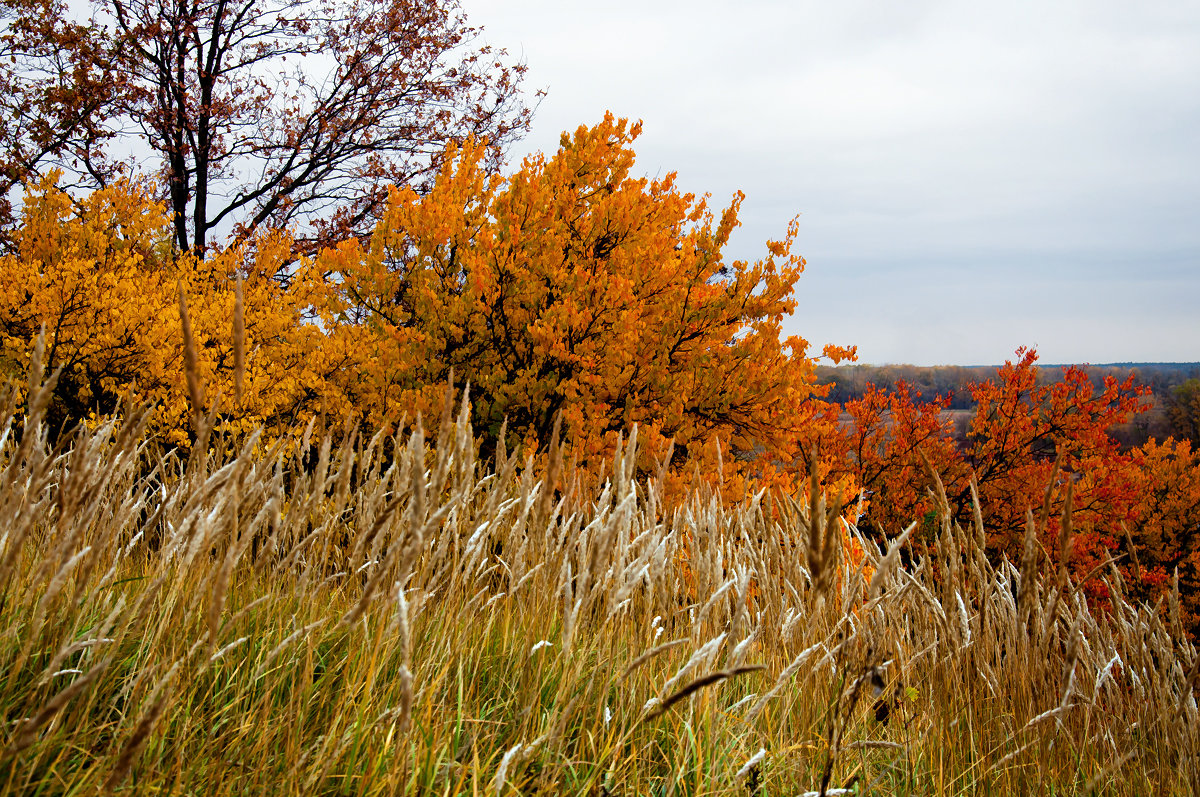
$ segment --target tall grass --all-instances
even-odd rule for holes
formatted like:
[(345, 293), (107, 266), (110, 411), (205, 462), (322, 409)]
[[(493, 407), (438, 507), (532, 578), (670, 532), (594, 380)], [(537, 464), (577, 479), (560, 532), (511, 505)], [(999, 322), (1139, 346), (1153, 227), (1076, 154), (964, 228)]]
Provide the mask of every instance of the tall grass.
[(17, 422), (11, 396), (0, 410), (0, 789), (7, 793), (348, 794), (430, 793), (747, 794), (1187, 794), (1198, 778), (1197, 653), (1178, 625), (1177, 604), (1150, 608), (1125, 602), (1118, 573), (1109, 573), (1112, 608), (1100, 614), (1038, 552), (1035, 516), (1023, 562), (994, 566), (981, 555), (984, 516), (969, 530), (944, 523), (936, 556), (903, 565), (900, 537), (884, 552), (863, 539), (861, 563), (827, 540), (858, 539), (815, 489), (801, 499), (763, 495), (732, 509), (705, 492), (668, 507), (653, 482), (633, 478), (634, 438), (621, 444), (602, 488), (547, 490), (535, 469), (500, 454), (490, 472), (479, 463), (466, 412), (447, 412), (433, 446), (419, 429), (405, 437), (345, 435), (264, 446), (253, 436), (235, 445), (215, 434), (188, 459), (158, 451), (137, 408), (51, 448), (39, 420), (50, 390), (34, 377), (25, 420)]

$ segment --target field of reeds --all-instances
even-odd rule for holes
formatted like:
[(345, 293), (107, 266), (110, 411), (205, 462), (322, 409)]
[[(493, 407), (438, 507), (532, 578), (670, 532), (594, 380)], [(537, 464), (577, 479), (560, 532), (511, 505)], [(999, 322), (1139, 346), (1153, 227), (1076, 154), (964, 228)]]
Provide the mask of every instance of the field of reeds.
[(434, 434), (305, 436), (268, 445), (252, 435), (232, 441), (214, 432), (183, 457), (148, 438), (146, 414), (136, 408), (50, 444), (39, 418), (50, 391), (36, 379), (20, 419), (11, 395), (0, 404), (0, 792), (18, 794), (491, 794), (694, 795), (1189, 794), (1200, 776), (1196, 649), (1180, 628), (1175, 601), (1151, 608), (1125, 603), (1117, 571), (1110, 573), (1111, 607), (1090, 608), (1065, 573), (1052, 570), (1031, 533), (1022, 562), (992, 564), (980, 554), (987, 510), (970, 529), (944, 524), (935, 555), (908, 557), (901, 529), (886, 550), (862, 538), (820, 495), (769, 495), (730, 508), (709, 492), (666, 506), (655, 479), (634, 478), (635, 433), (620, 447), (602, 484), (592, 488), (556, 462), (543, 470), (503, 455), (480, 463), (465, 412), (448, 407)]

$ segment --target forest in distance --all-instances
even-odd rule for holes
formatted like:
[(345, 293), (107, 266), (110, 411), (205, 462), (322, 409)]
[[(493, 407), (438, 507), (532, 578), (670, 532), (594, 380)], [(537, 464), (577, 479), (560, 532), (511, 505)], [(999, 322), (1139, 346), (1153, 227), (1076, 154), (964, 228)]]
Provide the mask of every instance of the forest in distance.
[[(1192, 409), (1200, 384), (1200, 362), (1123, 362), (1095, 364), (1040, 364), (1037, 380), (1044, 385), (1060, 381), (1065, 368), (1077, 367), (1085, 373), (1096, 390), (1101, 389), (1107, 376), (1119, 380), (1132, 376), (1135, 383), (1149, 388), (1146, 411), (1128, 421), (1111, 427), (1108, 432), (1125, 449), (1145, 444), (1150, 438), (1161, 440), (1171, 437), (1200, 442), (1197, 425), (1200, 409)], [(976, 405), (969, 387), (973, 383), (987, 382), (996, 379), (998, 366), (972, 366), (844, 363), (836, 366), (818, 365), (816, 371), (817, 382), (830, 386), (827, 398), (832, 402), (841, 404), (861, 398), (869, 385), (888, 386), (903, 382), (911, 389), (914, 404), (929, 404), (943, 397), (947, 401), (942, 413), (954, 427), (955, 438), (961, 441), (965, 437), (967, 424)]]
[[(902, 380), (921, 396), (914, 400), (928, 402), (940, 395), (952, 395), (949, 409), (970, 409), (974, 405), (967, 387), (970, 383), (994, 379), (998, 364), (965, 366), (951, 365), (921, 366), (906, 364), (869, 364), (856, 362), (837, 365), (821, 365), (816, 369), (819, 383), (832, 385), (827, 399), (840, 403), (860, 397), (867, 384), (890, 385)], [(1039, 381), (1043, 383), (1054, 381), (1061, 375), (1061, 368), (1075, 366), (1083, 369), (1097, 388), (1101, 387), (1105, 376), (1122, 379), (1132, 373), (1136, 383), (1149, 387), (1155, 396), (1165, 396), (1188, 380), (1200, 378), (1200, 361), (1172, 363), (1150, 362), (1129, 362), (1092, 364), (1070, 363), (1040, 363)]]

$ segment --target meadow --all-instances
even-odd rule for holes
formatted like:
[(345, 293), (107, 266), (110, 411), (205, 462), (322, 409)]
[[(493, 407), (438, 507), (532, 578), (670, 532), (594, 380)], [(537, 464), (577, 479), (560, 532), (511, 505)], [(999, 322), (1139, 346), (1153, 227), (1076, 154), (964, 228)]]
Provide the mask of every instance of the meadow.
[[(16, 794), (486, 794), (701, 795), (1189, 794), (1200, 779), (1200, 719), (1194, 694), (1200, 660), (1180, 621), (1178, 588), (1155, 607), (1127, 601), (1115, 566), (1101, 575), (1111, 592), (1108, 607), (1091, 606), (1065, 568), (1051, 568), (1038, 540), (1052, 510), (1031, 513), (1021, 561), (992, 563), (982, 554), (986, 515), (964, 528), (943, 512), (936, 550), (915, 558), (899, 528), (885, 549), (865, 539), (813, 485), (803, 496), (767, 491), (733, 504), (700, 479), (685, 499), (666, 500), (658, 479), (635, 472), (636, 429), (621, 442), (603, 478), (585, 477), (551, 455), (545, 468), (504, 453), (480, 462), (465, 394), (424, 432), (419, 422), (406, 434), (307, 431), (269, 443), (256, 433), (226, 436), (206, 424), (187, 457), (148, 434), (149, 411), (132, 404), (51, 444), (42, 414), (55, 386), (33, 377), (25, 405), (10, 391), (2, 404), (0, 443), (0, 791)], [(1068, 504), (1060, 543), (1072, 535)]]
[[(0, 19), (0, 781), (0, 794), (345, 795), (1111, 795), (1195, 794), (1200, 777), (1200, 655), (1200, 381), (1188, 380), (1156, 395), (1131, 371), (1039, 370), (1035, 348), (943, 391), (947, 374), (900, 369), (879, 380), (863, 365), (827, 385), (818, 369), (857, 361), (855, 340), (814, 343), (790, 331), (846, 322), (952, 323), (955, 336), (986, 331), (967, 301), (941, 302), (899, 255), (887, 264), (923, 297), (891, 295), (878, 313), (860, 284), (800, 294), (802, 218), (785, 220), (750, 259), (730, 249), (747, 196), (687, 191), (695, 178), (637, 160), (642, 122), (608, 112), (561, 134), (556, 148), (514, 157), (544, 91), (523, 89), (527, 67), (469, 22), (459, 0), (347, 0), (210, 3), (5, 1)], [(993, 244), (1049, 274), (1062, 242), (1034, 257), (1048, 222), (1039, 204), (1030, 241), (1007, 229)], [(820, 179), (785, 177), (790, 143), (747, 174), (768, 173), (821, 209)], [(869, 224), (891, 200), (854, 209), (855, 239), (886, 242)], [(1037, 293), (1035, 282), (1006, 278), (1015, 308)], [(811, 151), (833, 164), (842, 134)], [(1136, 229), (1121, 242), (1175, 240)], [(971, 230), (962, 257), (990, 244)]]

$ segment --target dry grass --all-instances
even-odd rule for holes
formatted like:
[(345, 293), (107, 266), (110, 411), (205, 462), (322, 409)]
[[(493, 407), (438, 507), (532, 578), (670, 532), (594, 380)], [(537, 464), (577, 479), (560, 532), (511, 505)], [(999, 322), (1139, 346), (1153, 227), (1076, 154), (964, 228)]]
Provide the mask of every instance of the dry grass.
[(255, 437), (235, 445), (214, 433), (209, 452), (186, 461), (157, 451), (137, 410), (51, 449), (37, 419), (49, 393), (35, 376), (28, 421), (17, 425), (11, 399), (0, 410), (0, 668), (0, 789), (7, 793), (385, 794), (396, 793), (781, 794), (1186, 794), (1199, 778), (1196, 651), (1180, 630), (1173, 609), (1124, 603), (1115, 570), (1111, 613), (1094, 612), (1060, 572), (1040, 573), (1037, 555), (995, 567), (978, 552), (983, 530), (944, 526), (937, 556), (905, 569), (896, 544), (856, 565), (827, 542), (842, 523), (815, 490), (801, 501), (767, 495), (730, 510), (709, 494), (666, 508), (654, 484), (633, 479), (632, 440), (617, 451), (609, 482), (593, 494), (545, 492), (536, 472), (505, 457), (484, 475), (463, 413), (446, 412), (434, 447), (419, 430), (405, 438), (324, 438), (306, 461), (307, 439), (263, 450)]

